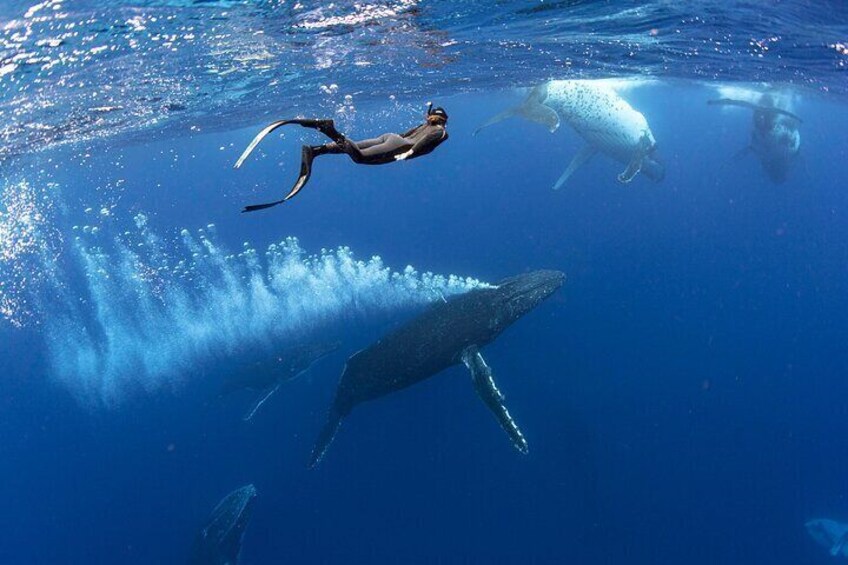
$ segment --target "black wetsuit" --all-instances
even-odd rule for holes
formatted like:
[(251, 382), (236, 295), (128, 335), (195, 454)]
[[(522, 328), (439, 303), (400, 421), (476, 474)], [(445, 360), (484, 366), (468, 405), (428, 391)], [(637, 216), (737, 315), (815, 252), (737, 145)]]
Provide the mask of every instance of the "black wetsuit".
[(312, 164), (315, 157), (328, 154), (347, 154), (355, 162), (359, 164), (379, 165), (395, 161), (396, 157), (410, 151), (406, 159), (411, 159), (431, 152), (449, 137), (444, 123), (434, 124), (428, 121), (402, 134), (387, 133), (375, 138), (358, 141), (352, 141), (336, 130), (333, 120), (295, 119), (278, 122), (270, 126), (259, 138), (281, 125), (294, 124), (317, 130), (334, 141), (326, 144), (315, 146), (303, 145), (300, 175), (290, 192), (281, 200), (264, 204), (247, 206), (243, 211), (248, 212), (272, 207), (294, 197), (306, 184), (311, 176)]
[(315, 127), (334, 141), (325, 145), (309, 147), (314, 156), (320, 155), (345, 153), (355, 162), (361, 164), (384, 164), (394, 161), (397, 156), (412, 149), (409, 159), (430, 153), (440, 144), (449, 137), (445, 126), (425, 123), (414, 128), (402, 134), (387, 133), (375, 138), (358, 141), (349, 140), (335, 129), (331, 121), (330, 124)]

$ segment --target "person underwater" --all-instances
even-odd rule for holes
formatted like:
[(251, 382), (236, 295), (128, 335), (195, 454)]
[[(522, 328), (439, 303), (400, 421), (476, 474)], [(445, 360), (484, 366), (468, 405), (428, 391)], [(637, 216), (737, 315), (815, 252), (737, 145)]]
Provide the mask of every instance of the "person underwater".
[(416, 158), (429, 153), (448, 138), (446, 127), (448, 116), (445, 110), (440, 107), (433, 108), (432, 103), (428, 103), (424, 123), (411, 129), (403, 134), (387, 133), (375, 138), (358, 141), (352, 141), (336, 130), (333, 120), (303, 119), (282, 120), (270, 124), (260, 131), (236, 162), (234, 168), (239, 168), (250, 154), (265, 137), (281, 126), (293, 124), (316, 130), (333, 140), (323, 145), (311, 146), (305, 144), (302, 148), (302, 159), (299, 177), (290, 191), (283, 199), (268, 203), (246, 206), (242, 212), (249, 212), (269, 208), (287, 201), (299, 193), (310, 179), (314, 157), (329, 154), (346, 154), (357, 164), (376, 165)]

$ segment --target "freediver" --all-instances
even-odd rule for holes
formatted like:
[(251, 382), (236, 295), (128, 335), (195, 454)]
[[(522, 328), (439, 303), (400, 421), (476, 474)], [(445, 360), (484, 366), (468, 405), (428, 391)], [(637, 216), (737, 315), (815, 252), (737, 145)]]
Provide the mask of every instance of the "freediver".
[(315, 146), (303, 145), (302, 150), (302, 158), (300, 174), (294, 186), (283, 199), (269, 203), (246, 206), (242, 212), (250, 212), (272, 207), (287, 201), (299, 193), (309, 180), (312, 170), (312, 163), (315, 157), (328, 154), (346, 154), (357, 164), (378, 165), (415, 158), (429, 153), (449, 137), (446, 128), (448, 116), (444, 108), (439, 107), (433, 108), (432, 103), (428, 103), (424, 123), (413, 128), (403, 134), (387, 133), (375, 138), (358, 141), (352, 141), (336, 130), (333, 120), (303, 119), (282, 120), (272, 123), (263, 129), (253, 140), (235, 164), (234, 168), (239, 168), (250, 154), (265, 137), (276, 129), (285, 125), (294, 124), (317, 130), (330, 138), (333, 142)]

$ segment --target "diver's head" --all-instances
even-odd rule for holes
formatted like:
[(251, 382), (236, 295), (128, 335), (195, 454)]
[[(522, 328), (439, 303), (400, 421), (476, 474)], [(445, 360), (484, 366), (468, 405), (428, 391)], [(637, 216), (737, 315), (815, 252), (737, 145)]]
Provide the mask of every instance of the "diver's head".
[(444, 108), (440, 107), (433, 108), (432, 103), (428, 103), (426, 118), (427, 122), (433, 125), (446, 125), (448, 119), (448, 115)]

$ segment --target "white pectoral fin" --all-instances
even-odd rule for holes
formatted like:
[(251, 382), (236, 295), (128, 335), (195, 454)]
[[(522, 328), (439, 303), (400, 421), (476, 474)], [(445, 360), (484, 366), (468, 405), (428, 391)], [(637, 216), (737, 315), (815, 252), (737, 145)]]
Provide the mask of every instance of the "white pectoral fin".
[(642, 169), (645, 158), (653, 151), (654, 145), (652, 140), (648, 133), (643, 133), (641, 138), (628, 166), (623, 172), (619, 174), (617, 178), (619, 182), (626, 184), (632, 181), (635, 177)]
[(492, 371), (483, 358), (476, 346), (469, 346), (462, 354), (462, 361), (470, 371), (475, 390), (482, 401), (491, 411), (502, 428), (506, 432), (515, 448), (526, 454), (528, 450), (528, 445), (526, 440), (504, 404), (504, 397), (498, 389), (493, 378)]
[(625, 170), (617, 176), (617, 180), (623, 184), (629, 184), (641, 170), (643, 157), (641, 154), (632, 159)]
[(244, 422), (252, 419), (252, 418), (259, 409), (280, 387), (280, 383), (278, 383), (273, 386), (263, 390), (250, 406), (250, 407), (243, 417)]
[(566, 169), (552, 187), (555, 190), (559, 190), (570, 178), (574, 172), (589, 161), (593, 157), (597, 154), (598, 150), (590, 145), (586, 145), (574, 156)]

